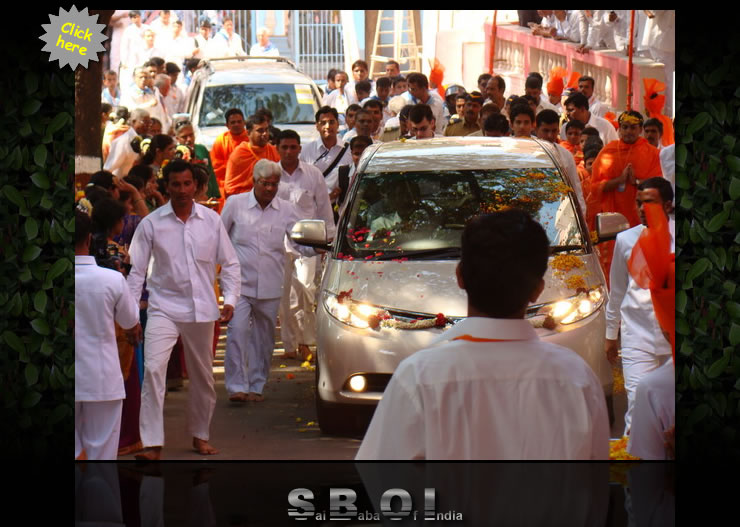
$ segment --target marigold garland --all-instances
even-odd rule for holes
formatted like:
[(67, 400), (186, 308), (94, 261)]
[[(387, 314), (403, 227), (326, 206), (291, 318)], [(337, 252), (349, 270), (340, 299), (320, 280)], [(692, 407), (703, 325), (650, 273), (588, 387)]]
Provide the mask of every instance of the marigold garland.
[(627, 436), (623, 436), (622, 438), (618, 439), (610, 439), (610, 451), (609, 460), (640, 460), (640, 458), (632, 455), (627, 452), (628, 438)]

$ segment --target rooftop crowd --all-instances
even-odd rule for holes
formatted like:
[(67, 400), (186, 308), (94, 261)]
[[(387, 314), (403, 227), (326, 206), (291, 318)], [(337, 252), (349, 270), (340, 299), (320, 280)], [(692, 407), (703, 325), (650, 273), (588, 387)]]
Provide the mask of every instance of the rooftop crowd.
[[(225, 384), (233, 403), (263, 402), (278, 315), (286, 356), (309, 361), (316, 336), (314, 305), (323, 255), (292, 243), (286, 235), (298, 219), (324, 219), (331, 240), (363, 151), (373, 143), (455, 136), (535, 138), (551, 144), (592, 232), (598, 212), (621, 212), (631, 229), (596, 248), (610, 288), (604, 353), (615, 362), (620, 345), (628, 400), (625, 434), (630, 436), (630, 452), (647, 459), (666, 458), (663, 434), (670, 431), (672, 408), (666, 379), (672, 376), (671, 346), (657, 321), (650, 291), (633, 280), (626, 263), (646, 223), (643, 204), (658, 203), (673, 234), (674, 153), (672, 121), (664, 114), (667, 84), (645, 78), (644, 114), (634, 110), (616, 112), (595, 95), (595, 79), (559, 68), (528, 74), (523, 93), (511, 93), (503, 76), (481, 73), (475, 86), (441, 85), (419, 72), (402, 73), (399, 61), (388, 59), (385, 75), (370, 80), (367, 62), (355, 60), (349, 72), (331, 69), (315, 120), (319, 138), (304, 145), (295, 130), (275, 128), (269, 107), (246, 116), (240, 108), (224, 108), (226, 129), (209, 149), (195, 142), (195, 130), (189, 119), (174, 117), (183, 110), (190, 79), (202, 58), (245, 55), (231, 18), (222, 16), (216, 34), (208, 17), (199, 20), (200, 33), (193, 38), (182, 33), (182, 23), (165, 10), (147, 27), (133, 10), (102, 80), (101, 141), (105, 163), (79, 197), (76, 221), (76, 375), (87, 382), (76, 382), (76, 458), (109, 459), (136, 452), (140, 459), (159, 459), (164, 442), (163, 408), (167, 391), (189, 378), (188, 422), (195, 452), (207, 455), (219, 453), (210, 442), (209, 429), (216, 401), (212, 364), (221, 323), (228, 322)], [(624, 41), (624, 12), (544, 11), (532, 30), (546, 38), (566, 38), (582, 44), (582, 51)], [(263, 30), (249, 54), (263, 56), (278, 53)], [(363, 457), (383, 456), (388, 450), (365, 451)], [(603, 458), (603, 445), (589, 453)]]

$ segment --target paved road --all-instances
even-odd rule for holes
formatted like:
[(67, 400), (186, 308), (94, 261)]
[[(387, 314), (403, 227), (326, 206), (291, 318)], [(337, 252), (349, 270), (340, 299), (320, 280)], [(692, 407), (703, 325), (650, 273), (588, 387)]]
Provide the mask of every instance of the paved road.
[[(270, 377), (265, 389), (265, 402), (230, 403), (224, 385), (223, 360), (226, 338), (225, 325), (222, 329), (214, 365), (214, 374), (216, 381), (217, 402), (211, 429), (211, 443), (222, 452), (216, 456), (202, 456), (191, 450), (191, 438), (187, 433), (185, 408), (188, 392), (186, 379), (184, 388), (169, 392), (165, 401), (165, 432), (166, 444), (163, 450), (163, 460), (353, 460), (360, 443), (359, 439), (326, 436), (321, 434), (317, 424), (314, 395), (314, 370), (302, 366), (300, 361), (283, 358), (283, 351), (278, 330)], [(626, 408), (626, 395), (615, 393), (615, 409), (616, 419), (611, 431), (611, 437), (621, 437), (624, 424), (624, 412)], [(134, 459), (133, 455), (118, 458), (124, 460)]]

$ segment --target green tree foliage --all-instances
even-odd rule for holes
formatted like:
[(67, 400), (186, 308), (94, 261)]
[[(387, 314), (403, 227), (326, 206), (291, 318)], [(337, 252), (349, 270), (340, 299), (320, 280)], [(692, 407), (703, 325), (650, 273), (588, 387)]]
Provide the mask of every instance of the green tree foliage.
[(740, 72), (734, 65), (733, 59), (740, 50), (740, 40), (730, 39), (681, 48), (678, 52), (676, 132), (677, 238), (677, 311), (676, 315), (677, 331), (677, 454), (680, 459), (740, 458), (740, 289), (736, 286), (740, 273), (740, 205), (740, 146), (734, 136), (740, 124)]
[(22, 50), (19, 43), (11, 44), (5, 56), (7, 72), (17, 77), (0, 81), (0, 98), (3, 108), (0, 119), (0, 260), (2, 267), (0, 274), (0, 406), (3, 418), (2, 451), (7, 455), (32, 455), (35, 459), (71, 457), (73, 434), (74, 340), (73, 216), (74, 162), (73, 120), (74, 110), (74, 73), (68, 68), (62, 70), (34, 45), (29, 46), (26, 38)]

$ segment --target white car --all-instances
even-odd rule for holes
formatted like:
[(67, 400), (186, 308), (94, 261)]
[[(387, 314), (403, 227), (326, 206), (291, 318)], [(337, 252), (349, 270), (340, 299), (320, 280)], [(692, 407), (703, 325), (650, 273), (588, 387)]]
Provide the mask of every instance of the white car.
[(247, 118), (261, 108), (268, 108), (273, 114), (273, 125), (281, 130), (293, 129), (300, 135), (302, 145), (319, 137), (315, 124), (315, 114), (321, 105), (321, 95), (314, 81), (296, 68), (290, 60), (280, 57), (228, 57), (230, 58), (204, 60), (194, 73), (186, 95), (185, 111), (193, 124), (197, 143), (205, 145), (210, 151), (216, 138), (227, 130), (225, 114), (230, 108), (239, 108)]
[(551, 242), (552, 253), (545, 277), (546, 286), (536, 305), (530, 305), (526, 315), (542, 339), (573, 349), (589, 364), (600, 380), (611, 412), (612, 371), (604, 352), (607, 285), (578, 201), (566, 183), (552, 145), (533, 139), (456, 137), (376, 144), (368, 148), (361, 159), (357, 176), (348, 192), (346, 209), (337, 226), (337, 236), (330, 245), (323, 236), (323, 222), (309, 220), (297, 223), (291, 236), (297, 241), (330, 249), (317, 303), (318, 331), (316, 393), (319, 424), (325, 433), (355, 432), (365, 424), (400, 361), (428, 345), (431, 339), (467, 315), (467, 294), (456, 285), (455, 269), (460, 257), (460, 238), (466, 221), (475, 214), (513, 207), (526, 209), (543, 226)]

